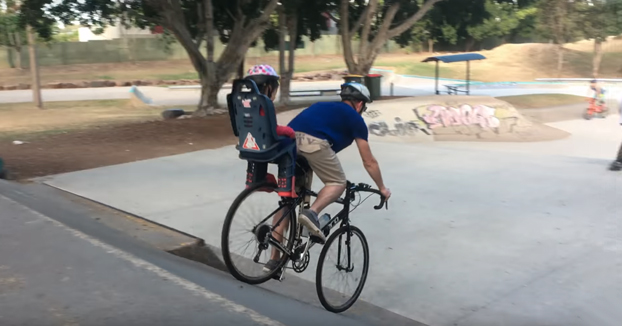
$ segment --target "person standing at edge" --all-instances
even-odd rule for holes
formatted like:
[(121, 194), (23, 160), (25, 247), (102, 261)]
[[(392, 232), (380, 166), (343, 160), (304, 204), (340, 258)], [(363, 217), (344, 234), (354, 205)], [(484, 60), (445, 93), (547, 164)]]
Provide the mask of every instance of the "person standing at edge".
[[(611, 163), (610, 168), (608, 168), (612, 171), (618, 171), (622, 170), (622, 144), (621, 144), (617, 154), (617, 157), (615, 161)], [(618, 102), (619, 108), (620, 119), (619, 122), (622, 127), (622, 94), (619, 99), (619, 104)]]

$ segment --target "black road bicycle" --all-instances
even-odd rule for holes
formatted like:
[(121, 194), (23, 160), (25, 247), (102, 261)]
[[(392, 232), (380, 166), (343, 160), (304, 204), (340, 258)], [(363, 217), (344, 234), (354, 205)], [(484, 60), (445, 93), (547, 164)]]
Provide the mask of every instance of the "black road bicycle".
[[(317, 197), (317, 193), (309, 190), (313, 173), (304, 159), (299, 158), (297, 163), (296, 191), (298, 198), (280, 197), (276, 192), (277, 184), (266, 182), (255, 185), (241, 192), (231, 205), (223, 225), (221, 240), (222, 255), (229, 271), (236, 279), (249, 284), (260, 284), (273, 278), (282, 281), (287, 264), (291, 261), (291, 269), (298, 273), (304, 272), (310, 264), (310, 249), (320, 240), (308, 235), (305, 228), (297, 222), (296, 208), (309, 208), (310, 197)], [(364, 287), (369, 267), (369, 248), (366, 238), (361, 230), (350, 223), (349, 214), (374, 193), (381, 196), (381, 203), (373, 208), (378, 210), (385, 206), (388, 210), (388, 203), (379, 191), (364, 183), (354, 184), (348, 181), (345, 196), (335, 202), (343, 205), (343, 209), (331, 219), (322, 229), (327, 239), (321, 251), (316, 271), (316, 290), (321, 303), (328, 311), (339, 313), (348, 309), (356, 302)], [(259, 204), (250, 205), (250, 209), (254, 211), (259, 207), (278, 202), (278, 207), (258, 214), (260, 221), (243, 224), (242, 231), (250, 234), (246, 241), (242, 241), (240, 248), (253, 251), (249, 257), (242, 257), (238, 254), (232, 253), (231, 236), (238, 234), (233, 229), (234, 219), (244, 211), (243, 204), (255, 195), (260, 196)], [(361, 273), (355, 279), (358, 283), (352, 296), (347, 296), (338, 289), (329, 288), (323, 284), (323, 267), (336, 267), (336, 272), (345, 272), (346, 274)], [(362, 244), (363, 264), (354, 264), (352, 242), (357, 240)], [(272, 253), (271, 247), (276, 248), (280, 257), (275, 263), (266, 265)], [(331, 256), (328, 251), (337, 246), (336, 262), (326, 262)], [(361, 191), (371, 193), (366, 198), (353, 204)], [(275, 230), (282, 222), (288, 224), (282, 235)], [(345, 303), (331, 303), (332, 298), (345, 299)], [(341, 226), (328, 238), (329, 233), (339, 222)], [(246, 268), (256, 271), (258, 276), (241, 270)], [(348, 281), (341, 280), (338, 287), (349, 285)], [(275, 234), (282, 237), (281, 243), (276, 239)], [(282, 212), (280, 218), (274, 218), (278, 212)], [(263, 255), (267, 255), (266, 259), (261, 259)], [(240, 263), (233, 263), (239, 259)]]

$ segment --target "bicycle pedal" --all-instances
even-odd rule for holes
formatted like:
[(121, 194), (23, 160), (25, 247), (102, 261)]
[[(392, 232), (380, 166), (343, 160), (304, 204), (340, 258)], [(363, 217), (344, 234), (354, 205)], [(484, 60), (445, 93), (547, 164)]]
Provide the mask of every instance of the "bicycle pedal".
[(285, 272), (284, 269), (282, 269), (274, 275), (273, 274), (272, 279), (276, 280), (277, 281), (281, 282), (283, 281)]
[(325, 240), (324, 240), (317, 236), (313, 235), (310, 236), (310, 241), (312, 241), (314, 243), (323, 244), (321, 245), (325, 244)]

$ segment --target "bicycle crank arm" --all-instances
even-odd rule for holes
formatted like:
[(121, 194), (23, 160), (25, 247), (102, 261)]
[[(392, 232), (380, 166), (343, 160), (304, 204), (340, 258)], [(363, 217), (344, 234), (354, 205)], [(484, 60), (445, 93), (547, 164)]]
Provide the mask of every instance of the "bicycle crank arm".
[(279, 242), (271, 235), (269, 239), (269, 243), (276, 247), (284, 253), (289, 257), (292, 253), (290, 252)]

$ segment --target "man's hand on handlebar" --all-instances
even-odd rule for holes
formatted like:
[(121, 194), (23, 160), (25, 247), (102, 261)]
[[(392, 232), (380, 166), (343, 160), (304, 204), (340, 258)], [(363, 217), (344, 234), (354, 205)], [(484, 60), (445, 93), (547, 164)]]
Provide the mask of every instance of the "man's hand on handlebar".
[(388, 201), (391, 195), (391, 193), (390, 189), (385, 187), (385, 188), (380, 189), (381, 194), (385, 197), (385, 201)]

